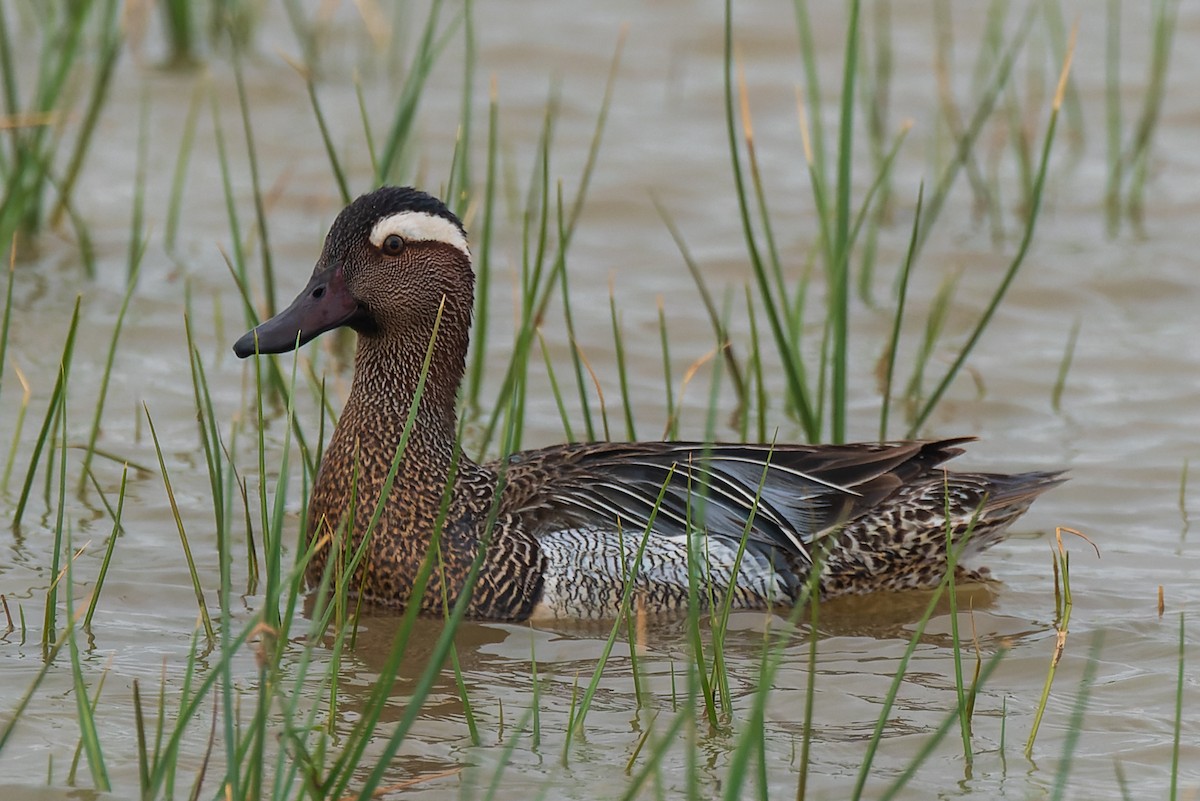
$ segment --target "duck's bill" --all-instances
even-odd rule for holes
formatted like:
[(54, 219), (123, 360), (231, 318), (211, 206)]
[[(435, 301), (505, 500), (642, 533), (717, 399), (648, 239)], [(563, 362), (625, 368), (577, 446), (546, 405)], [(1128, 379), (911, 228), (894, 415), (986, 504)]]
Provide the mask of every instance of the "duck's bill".
[(245, 358), (255, 354), (275, 354), (287, 352), (306, 343), (322, 333), (353, 322), (360, 313), (360, 306), (347, 289), (340, 265), (336, 265), (313, 276), (308, 285), (286, 309), (245, 334), (234, 344), (233, 349), (238, 357)]

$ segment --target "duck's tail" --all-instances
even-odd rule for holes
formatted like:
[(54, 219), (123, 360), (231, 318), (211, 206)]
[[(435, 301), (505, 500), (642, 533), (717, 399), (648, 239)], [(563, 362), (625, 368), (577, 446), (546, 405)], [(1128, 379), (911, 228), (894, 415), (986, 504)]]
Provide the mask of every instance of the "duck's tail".
[[(1066, 480), (1062, 472), (1032, 472), (1013, 474), (959, 473), (946, 472), (903, 487), (884, 503), (849, 521), (829, 541), (822, 572), (822, 592), (827, 596), (885, 590), (898, 590), (936, 587), (944, 577), (948, 561), (948, 546), (954, 545), (956, 563), (969, 559), (1004, 539), (1010, 525), (1044, 492)], [(970, 577), (986, 578), (986, 570), (965, 573)]]
[[(951, 477), (970, 480), (979, 486), (962, 490), (962, 504), (956, 508), (952, 505), (952, 520), (963, 532), (958, 536), (966, 538), (960, 558), (968, 558), (989, 548), (1005, 538), (1009, 525), (1026, 512), (1035, 500), (1043, 493), (1067, 480), (1062, 470), (1013, 474), (965, 474)], [(949, 483), (953, 492), (954, 482)]]

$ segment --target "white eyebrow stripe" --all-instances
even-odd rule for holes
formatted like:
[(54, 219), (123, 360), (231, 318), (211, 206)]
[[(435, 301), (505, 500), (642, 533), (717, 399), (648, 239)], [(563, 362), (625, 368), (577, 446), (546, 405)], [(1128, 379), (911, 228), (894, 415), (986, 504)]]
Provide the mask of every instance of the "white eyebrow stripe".
[(437, 241), (454, 247), (470, 258), (469, 245), (461, 230), (451, 221), (440, 216), (418, 211), (402, 211), (380, 219), (372, 228), (369, 238), (371, 243), (378, 248), (388, 236), (395, 234), (407, 241)]

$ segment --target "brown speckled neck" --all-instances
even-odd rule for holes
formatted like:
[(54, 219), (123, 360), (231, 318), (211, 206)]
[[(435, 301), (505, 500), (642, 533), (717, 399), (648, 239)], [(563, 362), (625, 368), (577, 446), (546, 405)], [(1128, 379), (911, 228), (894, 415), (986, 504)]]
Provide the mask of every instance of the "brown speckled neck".
[[(412, 589), (429, 545), (440, 528), (439, 566), (419, 603), (424, 612), (440, 614), (445, 600), (455, 602), (482, 543), (497, 484), (496, 471), (455, 453), (457, 392), (465, 367), (471, 298), (447, 298), (416, 415), (396, 476), (353, 586), (356, 593), (373, 602), (402, 607), (412, 602)], [(418, 388), (433, 327), (417, 323), (404, 326), (392, 325), (359, 335), (351, 393), (325, 453), (310, 505), (310, 528), (320, 543), (326, 536), (333, 544), (339, 521), (345, 518), (351, 497), (356, 503), (350, 534), (338, 545), (317, 549), (308, 570), (310, 583), (318, 583), (331, 557), (344, 562), (362, 541), (381, 495)], [(484, 572), (471, 598), (471, 616), (495, 619), (526, 617), (536, 600), (541, 583), (540, 552), (528, 533), (498, 527), (491, 540)], [(454, 478), (443, 519), (447, 487), (451, 474)]]
[[(352, 414), (356, 424), (367, 426), (368, 433), (394, 427), (398, 438), (421, 383), (423, 363), (432, 331), (418, 331), (411, 333), (360, 335), (356, 352), (353, 384), (343, 415)], [(468, 321), (457, 321), (458, 331), (448, 331), (445, 326), (440, 327), (425, 381), (412, 433), (421, 443), (449, 456), (456, 435), (457, 419), (456, 405), (458, 388), (464, 371), (467, 338), (461, 334), (470, 325)]]

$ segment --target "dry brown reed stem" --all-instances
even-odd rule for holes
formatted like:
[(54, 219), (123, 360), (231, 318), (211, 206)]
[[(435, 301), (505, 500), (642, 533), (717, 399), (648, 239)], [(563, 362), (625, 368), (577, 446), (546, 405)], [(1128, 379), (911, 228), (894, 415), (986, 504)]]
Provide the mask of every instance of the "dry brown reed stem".
[(663, 439), (667, 438), (678, 417), (678, 411), (683, 410), (683, 401), (686, 390), (691, 381), (700, 369), (717, 355), (718, 349), (714, 348), (695, 360), (686, 370), (680, 384), (676, 409), (672, 409), (664, 430)]

